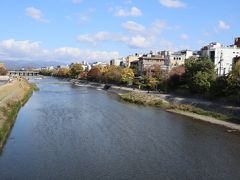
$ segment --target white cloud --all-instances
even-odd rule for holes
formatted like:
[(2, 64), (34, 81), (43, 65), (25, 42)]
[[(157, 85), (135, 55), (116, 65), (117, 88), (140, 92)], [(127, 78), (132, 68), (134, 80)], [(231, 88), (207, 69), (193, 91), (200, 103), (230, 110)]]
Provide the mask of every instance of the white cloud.
[(72, 0), (72, 3), (77, 4), (79, 4), (83, 2), (83, 0)]
[(62, 47), (51, 50), (46, 49), (41, 47), (39, 42), (32, 42), (28, 40), (24, 41), (17, 41), (14, 39), (10, 39), (6, 40), (0, 41), (0, 59), (5, 60), (17, 60), (22, 61), (20, 60), (42, 61), (56, 61), (71, 62), (75, 60), (86, 60), (90, 61), (103, 60), (108, 61), (109, 59), (116, 58), (120, 56), (119, 52), (115, 51), (107, 52), (109, 51), (92, 51), (87, 49), (83, 49), (70, 47)]
[(129, 46), (133, 48), (144, 48), (148, 47), (149, 44), (148, 43), (146, 38), (142, 36), (133, 36), (135, 37), (131, 37), (128, 43)]
[(98, 45), (101, 42), (107, 41), (111, 42), (115, 42), (122, 43), (126, 45), (131, 48), (146, 48), (153, 47), (159, 44), (160, 39), (159, 36), (163, 30), (167, 29), (167, 24), (165, 21), (157, 20), (154, 22), (147, 28), (142, 25), (137, 23), (133, 21), (128, 21), (122, 24), (122, 28), (129, 30), (129, 33), (125, 33), (105, 32), (106, 31), (99, 32), (92, 34), (87, 34), (79, 35), (77, 38), (78, 41), (82, 43), (86, 43), (90, 44), (94, 46)]
[(109, 41), (122, 42), (126, 42), (128, 39), (128, 37), (121, 34), (108, 32), (102, 31), (100, 32), (95, 33), (97, 34), (89, 34), (81, 35), (77, 37), (77, 40), (81, 42), (90, 43), (94, 45), (98, 44), (97, 43), (97, 42), (102, 41)]
[(141, 32), (145, 30), (145, 27), (144, 26), (133, 21), (128, 21), (124, 23), (123, 22), (122, 27), (130, 31)]
[(153, 32), (158, 33), (162, 32), (163, 30), (167, 28), (167, 26), (166, 22), (161, 20), (158, 20), (152, 23), (152, 27), (151, 28)]
[(179, 8), (186, 7), (186, 4), (179, 0), (159, 0), (160, 4), (161, 4), (166, 7), (171, 8)]
[(102, 31), (104, 32), (98, 32), (95, 34), (87, 34), (78, 36), (77, 39), (80, 42), (89, 43), (95, 46), (96, 46), (98, 42), (108, 41), (124, 43), (125, 44), (132, 48), (144, 48), (146, 47), (148, 43), (147, 42), (146, 44), (147, 40), (144, 36), (139, 35), (135, 36), (129, 36), (118, 33), (106, 32)]
[(42, 11), (34, 7), (29, 7), (25, 9), (25, 11), (26, 15), (36, 20), (42, 22), (47, 23), (51, 22), (49, 20), (45, 19), (43, 13), (41, 12)]
[(130, 9), (118, 9), (116, 13), (115, 12), (115, 16), (125, 17), (128, 16), (133, 16), (137, 17), (138, 16), (142, 16), (142, 12), (139, 8), (135, 7), (133, 7), (129, 10)]
[(94, 8), (89, 8), (88, 10), (79, 14), (77, 14), (77, 18), (78, 22), (81, 22), (79, 23), (90, 21), (92, 14), (96, 12), (96, 9)]
[(188, 40), (189, 39), (189, 35), (188, 35), (184, 33), (185, 34), (181, 34), (180, 37), (180, 39), (184, 40)]
[(219, 29), (226, 30), (230, 29), (230, 25), (226, 24), (224, 21), (220, 20), (218, 24)]
[(126, 0), (125, 3), (126, 4), (132, 4), (134, 2), (131, 0)]

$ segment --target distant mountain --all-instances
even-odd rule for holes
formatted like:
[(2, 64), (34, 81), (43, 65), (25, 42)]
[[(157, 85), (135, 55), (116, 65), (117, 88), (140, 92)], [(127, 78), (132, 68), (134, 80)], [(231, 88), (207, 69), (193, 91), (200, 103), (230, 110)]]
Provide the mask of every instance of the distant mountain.
[(68, 64), (66, 63), (59, 62), (53, 61), (44, 61), (42, 62), (38, 61), (40, 62), (28, 61), (16, 61), (4, 60), (0, 62), (4, 63), (7, 68), (8, 69), (15, 70), (13, 69), (29, 68), (39, 68), (49, 66), (66, 65)]

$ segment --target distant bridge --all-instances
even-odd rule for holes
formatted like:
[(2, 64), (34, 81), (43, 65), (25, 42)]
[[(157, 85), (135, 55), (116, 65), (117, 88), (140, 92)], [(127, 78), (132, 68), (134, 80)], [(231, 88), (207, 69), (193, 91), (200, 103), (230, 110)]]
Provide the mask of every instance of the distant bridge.
[(24, 70), (11, 70), (13, 71), (8, 71), (8, 73), (11, 77), (11, 75), (14, 76), (12, 75), (23, 76), (38, 76), (39, 74), (39, 72), (38, 71)]

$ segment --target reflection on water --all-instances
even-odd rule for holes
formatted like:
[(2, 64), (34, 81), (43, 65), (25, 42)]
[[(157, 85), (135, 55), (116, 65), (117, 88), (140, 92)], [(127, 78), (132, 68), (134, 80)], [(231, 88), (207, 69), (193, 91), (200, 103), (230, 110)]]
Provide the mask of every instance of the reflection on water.
[(27, 104), (22, 108), (6, 145), (3, 153), (0, 157), (0, 179), (240, 179), (240, 135), (227, 133), (224, 129), (165, 112), (159, 109), (133, 105), (117, 101), (114, 96), (110, 96), (104, 91), (76, 87), (66, 83), (61, 83), (54, 79), (39, 80), (40, 91), (35, 92)]

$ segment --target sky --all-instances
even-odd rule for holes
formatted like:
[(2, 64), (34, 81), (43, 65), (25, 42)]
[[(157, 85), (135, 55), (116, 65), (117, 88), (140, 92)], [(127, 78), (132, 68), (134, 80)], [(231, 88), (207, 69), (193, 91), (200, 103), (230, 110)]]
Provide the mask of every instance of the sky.
[(1, 24), (0, 33), (0, 60), (12, 60), (19, 61), (23, 60), (36, 61), (57, 61), (67, 63), (85, 60), (90, 62), (99, 61), (108, 61), (113, 58), (122, 57), (132, 54), (139, 53), (147, 53), (151, 51), (169, 50), (174, 51), (186, 49), (197, 50), (211, 42), (219, 42), (225, 45), (233, 44), (234, 38), (240, 36), (240, 15), (239, 11), (240, 1), (236, 0), (221, 1), (217, 0), (203, 0), (199, 1), (187, 0), (77, 0), (4, 0), (0, 2), (0, 20)]

